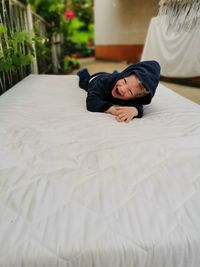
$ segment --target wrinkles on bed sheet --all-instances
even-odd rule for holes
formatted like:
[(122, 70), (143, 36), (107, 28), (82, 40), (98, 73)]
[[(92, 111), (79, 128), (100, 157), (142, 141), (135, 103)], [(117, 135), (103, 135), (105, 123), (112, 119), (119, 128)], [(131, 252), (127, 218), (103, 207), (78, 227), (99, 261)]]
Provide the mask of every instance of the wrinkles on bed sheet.
[(171, 267), (190, 266), (189, 257), (194, 267), (198, 267), (200, 260), (199, 246), (200, 240), (200, 146), (199, 140), (200, 128), (200, 107), (192, 104), (160, 86), (152, 105), (145, 107), (145, 116), (141, 119), (135, 119), (128, 124), (117, 122), (112, 115), (88, 112), (85, 108), (86, 93), (78, 88), (76, 78), (64, 76), (47, 76), (40, 75), (27, 78), (0, 99), (0, 247), (0, 266), (7, 267), (21, 266), (50, 267), (73, 267), (132, 266), (147, 267), (163, 266), (167, 263)]

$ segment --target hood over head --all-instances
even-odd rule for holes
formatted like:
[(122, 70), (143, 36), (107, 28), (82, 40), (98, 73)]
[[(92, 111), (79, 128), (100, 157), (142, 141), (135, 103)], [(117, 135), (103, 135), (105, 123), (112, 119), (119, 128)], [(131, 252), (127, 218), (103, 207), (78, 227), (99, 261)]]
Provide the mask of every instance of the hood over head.
[(145, 88), (149, 93), (140, 100), (144, 104), (148, 104), (152, 101), (151, 100), (154, 95), (159, 82), (160, 76), (160, 66), (158, 62), (153, 60), (150, 60), (146, 61), (142, 61), (138, 63), (130, 65), (126, 69), (119, 73), (119, 77), (118, 75), (117, 79), (118, 80), (131, 75), (134, 73)]

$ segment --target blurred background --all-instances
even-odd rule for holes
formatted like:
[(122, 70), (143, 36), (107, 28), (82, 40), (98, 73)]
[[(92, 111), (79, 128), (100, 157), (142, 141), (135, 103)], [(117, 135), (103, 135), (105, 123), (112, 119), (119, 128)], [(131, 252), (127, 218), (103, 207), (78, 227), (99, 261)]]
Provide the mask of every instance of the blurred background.
[[(189, 89), (189, 94), (193, 91), (192, 100), (199, 102), (199, 91), (193, 87), (199, 88), (200, 82), (200, 37), (199, 24), (193, 19), (181, 26), (173, 19), (184, 15), (180, 12), (187, 10), (186, 17), (199, 18), (200, 14), (199, 1), (155, 0), (72, 0), (0, 0), (0, 93), (4, 92), (29, 74), (75, 74), (80, 67), (88, 67), (91, 72), (102, 71), (111, 71), (115, 69), (121, 70), (129, 64), (137, 62), (143, 59), (154, 59), (160, 61), (162, 72), (162, 81), (166, 83), (170, 82), (189, 87), (184, 91), (183, 87), (171, 86), (178, 92), (185, 92)], [(158, 15), (170, 15), (168, 24), (179, 26), (170, 33), (169, 28), (161, 27), (163, 22), (158, 20)], [(183, 53), (173, 58), (181, 49), (181, 45), (186, 44), (182, 49)], [(189, 43), (193, 44), (196, 48), (189, 47)], [(187, 45), (190, 59), (187, 58)], [(195, 22), (198, 26), (193, 30)], [(188, 71), (184, 66), (188, 65)]]

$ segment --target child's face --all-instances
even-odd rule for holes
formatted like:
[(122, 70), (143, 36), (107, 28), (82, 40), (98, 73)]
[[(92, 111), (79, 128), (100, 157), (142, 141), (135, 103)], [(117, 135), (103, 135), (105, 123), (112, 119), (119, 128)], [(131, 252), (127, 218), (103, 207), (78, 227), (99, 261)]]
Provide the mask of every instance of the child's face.
[(144, 91), (144, 89), (140, 83), (135, 75), (131, 75), (131, 76), (126, 77), (117, 81), (113, 88), (111, 93), (114, 98), (116, 98), (126, 100), (132, 99), (138, 97), (142, 95)]

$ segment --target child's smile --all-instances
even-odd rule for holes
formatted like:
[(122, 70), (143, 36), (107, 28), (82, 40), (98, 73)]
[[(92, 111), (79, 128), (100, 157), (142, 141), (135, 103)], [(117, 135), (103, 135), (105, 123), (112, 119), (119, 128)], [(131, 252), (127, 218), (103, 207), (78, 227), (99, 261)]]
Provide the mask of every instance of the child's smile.
[(144, 88), (143, 87), (139, 82), (136, 76), (134, 75), (132, 75), (119, 80), (118, 80), (113, 88), (111, 93), (114, 98), (116, 98), (126, 100), (135, 98), (139, 96), (144, 92)]

